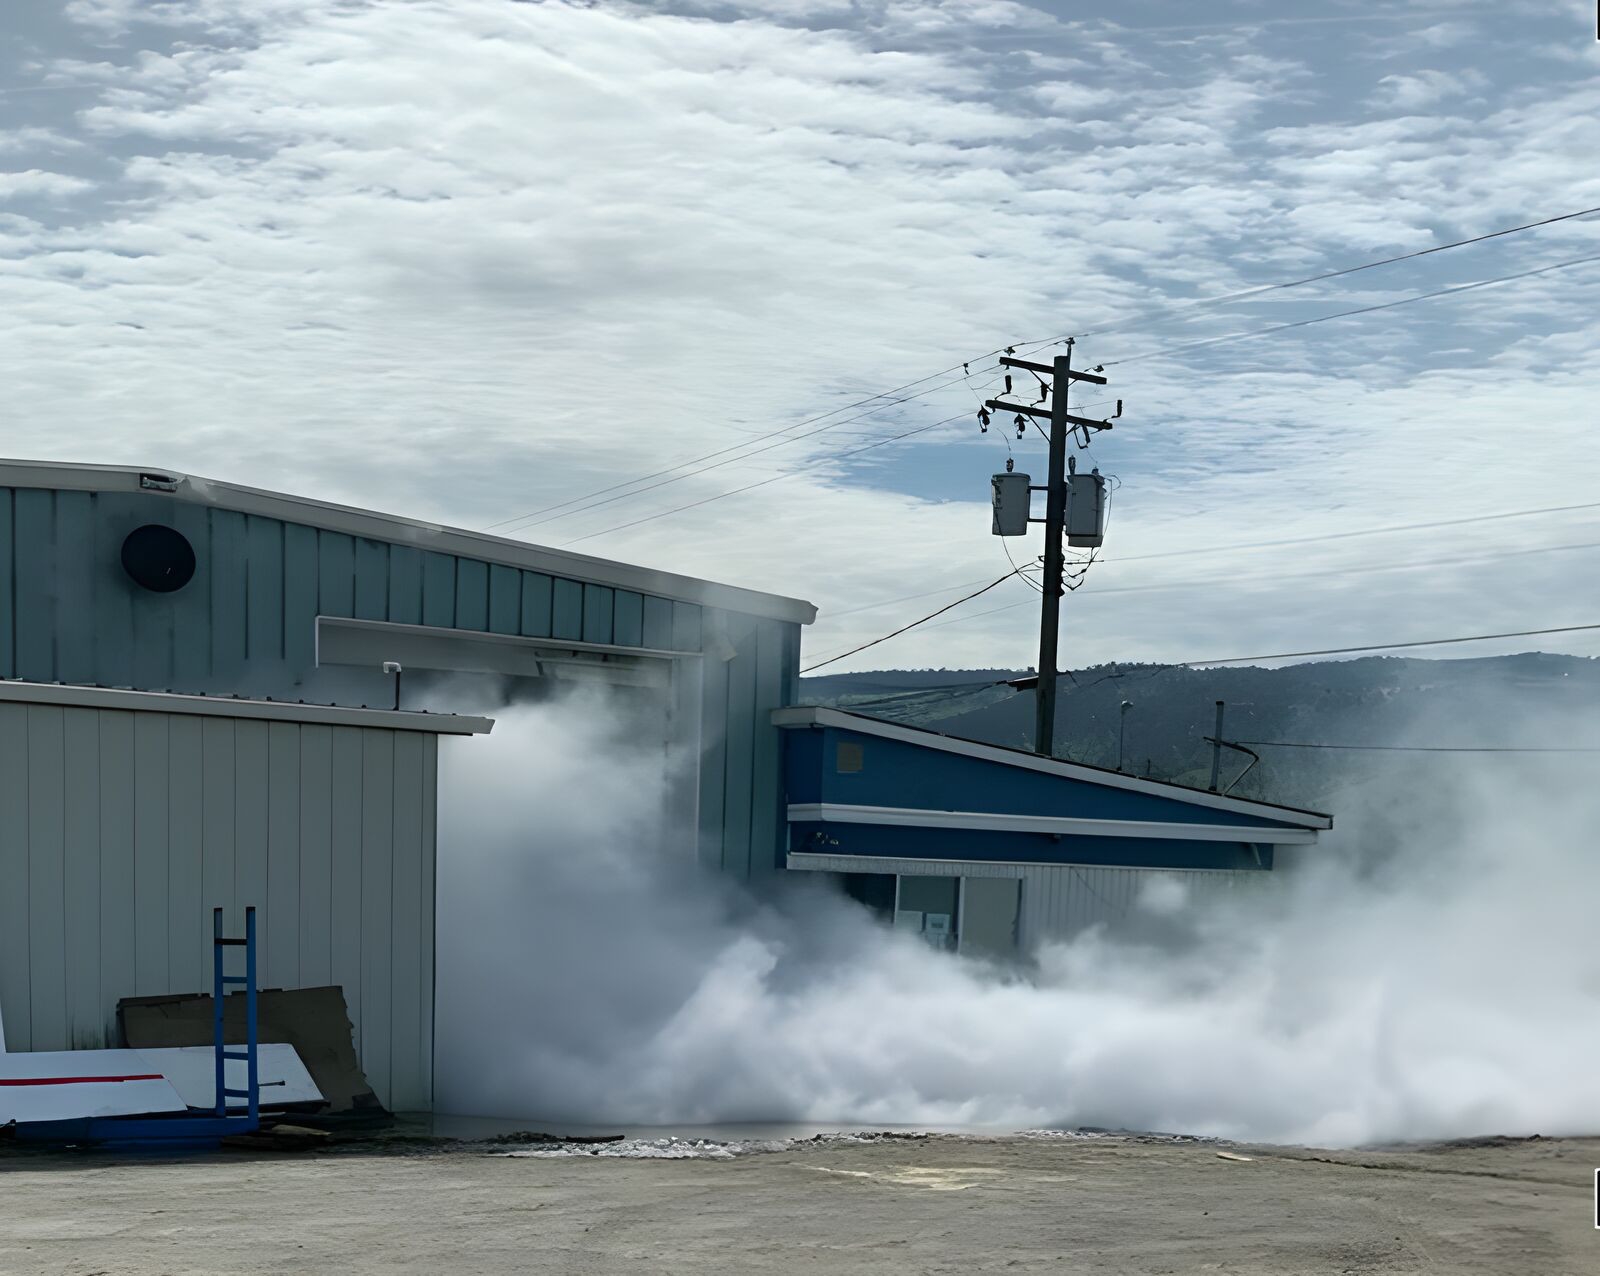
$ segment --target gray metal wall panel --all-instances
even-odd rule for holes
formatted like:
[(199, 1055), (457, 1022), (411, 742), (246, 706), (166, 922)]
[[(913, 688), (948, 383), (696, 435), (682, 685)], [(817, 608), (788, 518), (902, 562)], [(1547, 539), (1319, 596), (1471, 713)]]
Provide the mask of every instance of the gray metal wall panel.
[(406, 1110), (431, 1104), (436, 741), (416, 733), (159, 713), (4, 704), (0, 707), (0, 826), (20, 832), (0, 839), (0, 984), (10, 1049), (90, 1048), (115, 1043), (115, 1004), (121, 996), (190, 993), (210, 988), (210, 907), (224, 905), (228, 930), (238, 933), (244, 904), (257, 905), (263, 986), (345, 985), (364, 1067), (384, 1103)]
[(520, 631), (523, 636), (536, 637), (549, 637), (551, 633), (552, 611), (552, 579), (543, 573), (522, 572), (521, 626)]
[(231, 934), (236, 934), (241, 920), (235, 912), (235, 799), (237, 790), (234, 722), (220, 718), (205, 718), (201, 725), (203, 749), (202, 774), (202, 923), (209, 931), (214, 909), (221, 907)]
[(629, 646), (641, 646), (643, 638), (643, 596), (635, 592), (620, 589), (615, 592), (613, 629), (614, 635), (613, 641), (618, 645)]
[[(0, 837), (0, 880), (7, 884), (0, 892), (0, 1011), (3, 1015), (8, 1050), (32, 1050), (30, 971), (29, 853), (27, 839), (16, 836)], [(28, 827), (28, 705), (0, 703), (0, 828), (14, 830)]]
[(611, 644), (613, 639), (614, 591), (611, 587), (585, 583), (583, 587), (583, 616), (581, 639), (586, 642)]
[(359, 1037), (364, 1071), (377, 1093), (389, 1095), (393, 1073), (392, 1028), (392, 898), (395, 806), (394, 733), (363, 728), (361, 869), (362, 1009)]
[(244, 907), (255, 906), (258, 910), (258, 968), (265, 970), (273, 959), (272, 936), (262, 912), (267, 901), (269, 793), (269, 722), (256, 720), (234, 721), (234, 892), (225, 909), (225, 920), (232, 934), (242, 933)]
[(353, 612), (354, 618), (382, 621), (388, 617), (389, 547), (383, 542), (362, 538), (355, 541)]
[(74, 790), (65, 802), (63, 879), (65, 888), (64, 937), (67, 966), (66, 1039), (70, 1048), (83, 1048), (104, 1038), (105, 1022), (100, 998), (101, 946), (100, 836), (98, 802), (81, 801), (80, 794), (99, 792), (99, 716), (96, 710), (69, 708), (64, 711), (64, 746), (65, 772), (72, 780)]
[(299, 963), (302, 986), (313, 987), (332, 983), (331, 953), (332, 909), (331, 839), (332, 833), (332, 727), (307, 723), (300, 728), (299, 885)]
[(141, 713), (134, 716), (133, 755), (114, 764), (133, 768), (133, 900), (113, 901), (113, 906), (131, 907), (135, 950), (134, 983), (135, 995), (153, 995), (168, 991), (169, 941), (170, 930), (169, 847), (170, 718), (166, 715)]
[[(100, 994), (109, 1025), (118, 998), (136, 995), (136, 953), (135, 714), (119, 711), (100, 712), (99, 737), (100, 752), (98, 805), (100, 842)], [(86, 803), (94, 800), (87, 792), (82, 797)]]
[(392, 883), (389, 910), (391, 928), (390, 961), (393, 1053), (390, 1074), (390, 1103), (396, 1110), (414, 1110), (429, 1107), (420, 1049), (404, 1049), (404, 1043), (420, 1041), (421, 1027), (420, 997), (407, 994), (406, 990), (424, 988), (423, 954), (420, 939), (425, 927), (431, 922), (422, 915), (424, 861), (422, 792), (425, 781), (424, 735), (410, 732), (393, 736), (393, 782)]
[[(29, 947), (31, 1016), (30, 1031), (33, 1042), (67, 1040), (64, 863), (64, 810), (66, 799), (65, 745), (62, 709), (54, 706), (28, 706), (27, 822), (25, 826), (29, 847), (27, 890), (29, 912), (32, 922)], [(14, 836), (17, 830), (8, 828), (5, 835)]]
[(522, 574), (517, 568), (495, 563), (489, 570), (489, 630), (496, 633), (514, 635), (519, 631), (521, 612), (521, 582)]
[(436, 985), (436, 853), (438, 765), (438, 737), (427, 736), (423, 738), (423, 761), (421, 831), (421, 927), (418, 933), (420, 979), (418, 1038), (414, 1052), (418, 1058), (419, 1094), (424, 1108), (431, 1109), (433, 1093), (434, 1014)]
[(301, 725), (287, 722), (268, 723), (268, 801), (265, 912), (257, 924), (266, 932), (265, 959), (258, 967), (263, 987), (306, 987), (300, 971), (300, 842), (301, 802), (300, 785)]
[(14, 644), (16, 621), (16, 603), (14, 587), (13, 491), (8, 488), (0, 488), (0, 677), (9, 678), (14, 676)]
[(457, 557), (455, 561), (456, 578), (455, 627), (477, 631), (486, 631), (488, 627), (488, 566), (485, 562)]
[(210, 987), (211, 931), (203, 890), (204, 800), (204, 718), (174, 716), (169, 721), (169, 838), (168, 859), (169, 937), (167, 988), (200, 991)]
[(331, 946), (331, 982), (343, 987), (353, 1023), (360, 1023), (363, 1005), (361, 976), (362, 930), (361, 858), (362, 844), (362, 737), (360, 727), (331, 727), (331, 880), (330, 913), (332, 919)]

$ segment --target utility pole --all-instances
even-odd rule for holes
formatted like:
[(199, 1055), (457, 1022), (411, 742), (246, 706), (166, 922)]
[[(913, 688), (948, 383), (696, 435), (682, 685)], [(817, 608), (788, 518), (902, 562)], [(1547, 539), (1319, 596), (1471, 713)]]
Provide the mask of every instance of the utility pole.
[(1052, 757), (1057, 702), (1059, 615), (1063, 586), (1064, 548), (1066, 505), (1065, 475), (1067, 434), (1066, 410), (1068, 405), (1073, 339), (1067, 339), (1067, 353), (1054, 358), (1053, 369), (1046, 505), (1046, 524), (1038, 670), (1040, 679), (1036, 695), (1035, 752)]
[[(1034, 741), (1035, 752), (1052, 757), (1057, 700), (1060, 601), (1064, 593), (1064, 538), (1067, 532), (1069, 485), (1067, 443), (1081, 428), (1086, 448), (1091, 432), (1112, 428), (1112, 419), (1096, 420), (1075, 416), (1068, 411), (1070, 384), (1076, 380), (1106, 386), (1105, 376), (1071, 370), (1072, 337), (1066, 340), (1067, 354), (1056, 356), (1050, 366), (1007, 357), (999, 359), (1002, 365), (1031, 372), (1043, 382), (1043, 374), (1051, 376), (1049, 411), (1002, 400), (988, 400), (979, 420), (987, 430), (989, 411), (1015, 413), (1020, 438), (1027, 417), (1049, 418), (1049, 454), (1046, 493), (1045, 544)], [(1092, 477), (1096, 495), (1092, 528), (1075, 519), (1072, 544), (1100, 545), (1104, 505), (1097, 471)], [(1007, 491), (996, 475), (995, 534), (1008, 535), (1026, 534), (1026, 524), (1042, 520), (1011, 517), (1001, 508)], [(1041, 489), (1027, 486), (1026, 475), (1013, 476), (1025, 493)], [(1006, 377), (1006, 389), (1011, 390), (1011, 377)], [(1092, 476), (1080, 476), (1086, 483)]]

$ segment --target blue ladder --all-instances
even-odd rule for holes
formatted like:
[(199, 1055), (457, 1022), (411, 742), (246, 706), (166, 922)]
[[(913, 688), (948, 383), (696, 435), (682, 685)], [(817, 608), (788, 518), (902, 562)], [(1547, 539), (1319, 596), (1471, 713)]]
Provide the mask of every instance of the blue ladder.
[[(213, 912), (213, 1045), (215, 1060), (215, 1101), (213, 1111), (142, 1117), (97, 1117), (21, 1124), (16, 1129), (19, 1140), (56, 1143), (64, 1142), (171, 1148), (213, 1147), (226, 1135), (252, 1133), (260, 1129), (256, 969), (256, 909), (252, 906), (245, 909), (245, 938), (224, 937), (221, 907)], [(245, 993), (246, 1044), (243, 1051), (226, 1048), (224, 1026), (224, 993), (228, 985), (243, 985)], [(229, 1060), (245, 1062), (248, 1082), (243, 1090), (226, 1087), (225, 1064)], [(224, 956), (229, 947), (245, 948), (245, 975), (227, 975)], [(229, 1099), (245, 1099), (243, 1114), (230, 1114)]]
[[(223, 908), (213, 909), (213, 974), (215, 1085), (214, 1116), (220, 1120), (228, 1119), (230, 1097), (246, 1099), (247, 1129), (253, 1131), (259, 1126), (259, 1090), (256, 964), (256, 911), (254, 905), (245, 909), (245, 935), (243, 939), (225, 937), (223, 931)], [(246, 1045), (244, 1051), (228, 1050), (225, 1043), (224, 1013), (226, 985), (243, 985), (245, 992)], [(229, 1060), (246, 1062), (247, 1080), (245, 1090), (226, 1087), (225, 1064)], [(226, 948), (240, 946), (245, 948), (245, 975), (226, 974)]]

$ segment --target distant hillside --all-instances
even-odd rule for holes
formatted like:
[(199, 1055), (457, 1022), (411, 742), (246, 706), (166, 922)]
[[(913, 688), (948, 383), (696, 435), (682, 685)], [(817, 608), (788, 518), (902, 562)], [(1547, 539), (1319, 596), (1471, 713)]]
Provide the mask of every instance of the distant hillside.
[[(1311, 743), (1537, 746), (1566, 743), (1577, 724), (1600, 724), (1600, 660), (1532, 653), (1479, 659), (1440, 660), (1382, 657), (1304, 664), (1283, 668), (1176, 669), (1144, 665), (1102, 666), (1076, 671), (1062, 683), (1057, 720), (1057, 755), (1101, 766), (1115, 766), (1120, 703), (1128, 700), (1125, 770), (1204, 786), (1209, 778), (1215, 700), (1226, 701), (1225, 739)], [(888, 670), (802, 679), (802, 699), (930, 728), (961, 738), (1031, 748), (1035, 696), (995, 684), (1028, 671), (982, 670)], [(1238, 794), (1294, 803), (1313, 803), (1337, 786), (1385, 764), (1386, 754), (1259, 747), (1262, 760), (1235, 790)], [(1223, 762), (1224, 784), (1240, 771), (1248, 758), (1228, 751)]]

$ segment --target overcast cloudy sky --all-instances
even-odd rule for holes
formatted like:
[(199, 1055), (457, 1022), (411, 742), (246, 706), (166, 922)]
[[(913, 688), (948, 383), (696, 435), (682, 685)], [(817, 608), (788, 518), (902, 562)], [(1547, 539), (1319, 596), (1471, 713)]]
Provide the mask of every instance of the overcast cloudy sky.
[[(11, 0), (0, 22), (0, 451), (26, 457), (156, 465), (509, 534), (809, 598), (823, 609), (805, 644), (811, 661), (898, 626), (1008, 570), (1002, 542), (989, 535), (988, 480), (1013, 449), (1020, 469), (1043, 474), (1043, 444), (973, 420), (998, 347), (1078, 333), (1077, 364), (1105, 364), (1114, 384), (1076, 400), (1127, 409), (1086, 460), (1119, 477), (1105, 556), (1066, 605), (1066, 662), (1218, 656), (1600, 621), (1600, 508), (1327, 540), (1328, 535), (1600, 502), (1600, 259), (1600, 218), (1578, 220), (1235, 304), (1187, 304), (1600, 204), (1600, 62), (1589, 0), (1447, 3), (1125, 0), (1115, 7), (1042, 0)], [(1033, 663), (1036, 594), (1016, 580), (840, 668)], [(1535, 270), (1510, 282), (1291, 331), (1143, 357), (1171, 347)], [(1040, 551), (1037, 538), (1006, 542), (1019, 564)], [(1600, 643), (1578, 639), (1545, 646), (1594, 655)]]

